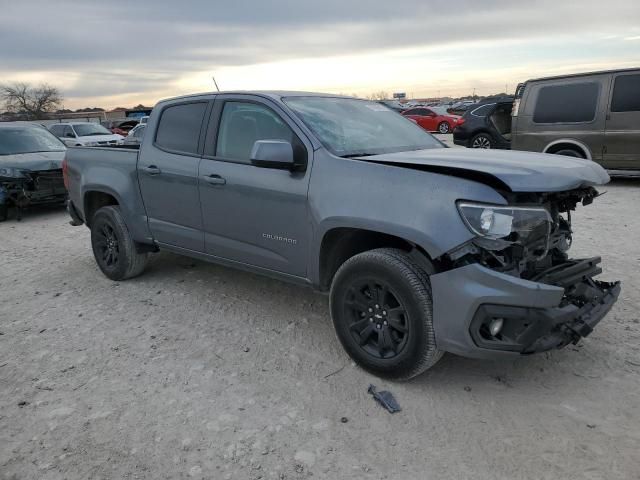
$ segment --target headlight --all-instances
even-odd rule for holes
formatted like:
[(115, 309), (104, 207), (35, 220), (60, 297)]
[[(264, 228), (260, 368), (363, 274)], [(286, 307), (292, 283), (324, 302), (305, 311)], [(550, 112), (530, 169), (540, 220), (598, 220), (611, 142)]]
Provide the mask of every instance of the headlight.
[(99, 145), (97, 141), (96, 143), (95, 141), (93, 142), (88, 142), (83, 145), (85, 146), (97, 146)]
[(548, 211), (541, 207), (530, 207), (498, 206), (465, 202), (458, 202), (457, 206), (461, 216), (469, 229), (478, 236), (496, 240), (500, 239), (507, 240), (528, 247), (534, 248), (541, 247), (546, 251), (553, 221)]

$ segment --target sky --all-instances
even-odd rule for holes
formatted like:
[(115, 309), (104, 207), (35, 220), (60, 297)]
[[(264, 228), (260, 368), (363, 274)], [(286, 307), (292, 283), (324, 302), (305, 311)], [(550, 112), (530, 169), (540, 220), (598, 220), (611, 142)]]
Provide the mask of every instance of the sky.
[(626, 67), (640, 67), (640, 2), (636, 0), (579, 1), (545, 0), (475, 0), (314, 0), (132, 0), (0, 0), (0, 83), (22, 81), (37, 84), (44, 82), (58, 87), (64, 96), (64, 108), (133, 106), (141, 103), (150, 106), (163, 98), (215, 89), (211, 78), (214, 74), (221, 90), (297, 90), (366, 95), (376, 92), (406, 92), (410, 98), (513, 92), (518, 83), (539, 76)]

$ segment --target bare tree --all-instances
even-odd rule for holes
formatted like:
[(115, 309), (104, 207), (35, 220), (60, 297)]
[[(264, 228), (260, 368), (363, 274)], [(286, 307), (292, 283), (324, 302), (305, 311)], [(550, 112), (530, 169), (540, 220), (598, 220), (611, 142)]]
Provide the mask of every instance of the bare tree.
[(46, 118), (48, 113), (54, 111), (61, 105), (62, 97), (58, 89), (50, 85), (44, 83), (33, 88), (29, 83), (17, 82), (12, 84), (0, 85), (0, 99), (4, 104), (4, 109), (8, 112), (25, 115), (27, 120), (34, 120)]
[(389, 96), (388, 92), (384, 91), (379, 91), (371, 94), (367, 97), (371, 100), (384, 100), (389, 99)]

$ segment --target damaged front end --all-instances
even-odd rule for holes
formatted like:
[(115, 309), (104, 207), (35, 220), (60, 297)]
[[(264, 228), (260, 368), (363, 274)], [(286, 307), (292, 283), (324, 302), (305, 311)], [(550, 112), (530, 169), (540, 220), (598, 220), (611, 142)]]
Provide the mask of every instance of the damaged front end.
[(15, 207), (17, 211), (17, 219), (21, 220), (21, 213), (23, 209), (33, 205), (37, 205), (57, 203), (64, 203), (67, 194), (63, 179), (62, 170), (58, 169), (43, 170), (39, 171), (12, 167), (0, 167), (0, 221), (6, 220), (9, 207)]
[[(599, 195), (592, 186), (566, 192), (542, 194), (509, 194), (509, 206), (487, 205), (459, 201), (458, 208), (463, 219), (477, 237), (439, 258), (442, 273), (432, 276), (434, 292), (434, 317), (439, 316), (442, 320), (436, 330), (444, 349), (463, 354), (473, 349), (528, 354), (562, 347), (586, 337), (613, 306), (620, 292), (620, 283), (594, 280), (595, 276), (601, 273), (599, 257), (584, 259), (570, 259), (567, 253), (572, 243), (571, 213), (578, 204), (588, 205)], [(455, 334), (453, 328), (441, 325), (452, 312), (464, 317), (465, 339)], [(445, 289), (457, 286), (459, 295), (457, 299)], [(446, 309), (446, 302), (457, 302), (456, 306)], [(472, 356), (483, 356), (481, 352), (472, 352)], [(473, 286), (473, 282), (481, 282), (482, 286)]]

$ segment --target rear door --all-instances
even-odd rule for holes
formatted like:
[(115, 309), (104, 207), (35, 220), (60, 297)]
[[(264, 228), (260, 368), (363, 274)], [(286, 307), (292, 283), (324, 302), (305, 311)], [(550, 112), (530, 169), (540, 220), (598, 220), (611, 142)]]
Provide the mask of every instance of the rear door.
[[(310, 234), (307, 206), (307, 196), (311, 166), (311, 145), (299, 129), (276, 103), (256, 95), (218, 95), (213, 111), (206, 139), (205, 154), (200, 164), (199, 182), (206, 252), (217, 257), (300, 277), (306, 276), (306, 258)], [(284, 140), (292, 142), (298, 161), (307, 165), (303, 172), (254, 167), (250, 161), (250, 153), (256, 140)]]
[(630, 73), (619, 73), (614, 75), (612, 85), (609, 106), (606, 123), (604, 153), (605, 164), (607, 168), (620, 169), (640, 169), (640, 71)]
[(138, 179), (148, 218), (149, 227), (156, 241), (166, 244), (200, 252), (204, 251), (204, 245), (198, 187), (198, 167), (202, 150), (201, 130), (204, 131), (203, 121), (210, 108), (211, 102), (205, 99), (169, 104), (160, 111), (157, 126), (149, 124), (149, 133), (155, 132), (155, 135), (145, 135), (138, 163)]

